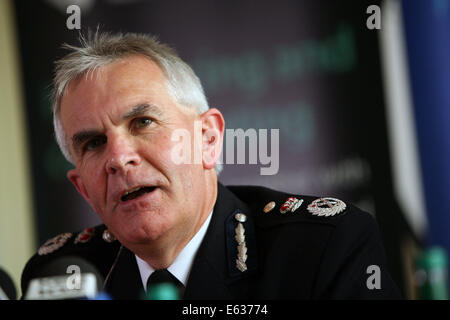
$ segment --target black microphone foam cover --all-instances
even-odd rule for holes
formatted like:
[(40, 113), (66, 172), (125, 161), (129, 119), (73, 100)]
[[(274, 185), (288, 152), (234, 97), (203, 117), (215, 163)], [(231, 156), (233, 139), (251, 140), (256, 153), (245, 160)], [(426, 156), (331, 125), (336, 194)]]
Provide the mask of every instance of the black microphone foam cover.
[(13, 281), (9, 275), (3, 270), (0, 267), (0, 287), (1, 289), (6, 295), (10, 300), (16, 300), (17, 298), (17, 292)]

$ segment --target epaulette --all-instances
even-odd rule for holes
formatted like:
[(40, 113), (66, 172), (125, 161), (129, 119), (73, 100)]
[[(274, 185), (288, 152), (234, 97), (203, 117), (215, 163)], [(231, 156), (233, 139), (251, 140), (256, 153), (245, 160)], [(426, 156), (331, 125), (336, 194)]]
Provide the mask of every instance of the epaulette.
[(251, 209), (256, 219), (256, 223), (262, 227), (266, 227), (281, 224), (298, 222), (336, 224), (342, 217), (348, 213), (349, 208), (345, 202), (333, 197), (322, 197), (291, 194), (277, 191), (263, 187), (231, 187), (231, 190), (237, 194), (241, 200), (247, 203)]
[(78, 232), (71, 232), (63, 233), (49, 239), (42, 244), (34, 255), (27, 263), (22, 274), (22, 287), (23, 293), (26, 288), (30, 279), (35, 278), (46, 264), (62, 257), (71, 256), (79, 257), (91, 263), (103, 274), (108, 271), (113, 260), (121, 245), (108, 230), (105, 225), (98, 225), (98, 226), (87, 228)]
[(63, 233), (47, 240), (38, 250), (37, 255), (43, 256), (55, 253), (62, 249), (65, 249), (62, 251), (72, 251), (70, 250), (78, 251), (86, 247), (87, 243), (88, 244), (98, 245), (104, 243), (111, 243), (116, 240), (110, 231), (103, 225), (101, 225), (94, 227), (90, 227), (78, 232), (74, 233)]

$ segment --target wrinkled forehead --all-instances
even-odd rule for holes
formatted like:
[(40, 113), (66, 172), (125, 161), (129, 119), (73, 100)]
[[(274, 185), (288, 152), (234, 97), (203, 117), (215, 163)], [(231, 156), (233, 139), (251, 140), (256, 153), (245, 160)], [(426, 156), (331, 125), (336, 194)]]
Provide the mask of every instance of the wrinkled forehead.
[(156, 63), (146, 58), (137, 56), (112, 63), (83, 76), (69, 84), (68, 89), (61, 101), (61, 118), (62, 124), (68, 136), (72, 135), (74, 131), (82, 129), (100, 128), (105, 122), (116, 123), (132, 108), (144, 104), (156, 106), (163, 114), (162, 118), (178, 119), (187, 115), (199, 116), (195, 109), (180, 105), (169, 92), (165, 75)]
[(162, 87), (166, 85), (166, 78), (162, 70), (156, 63), (149, 59), (141, 56), (132, 56), (117, 60), (106, 65), (87, 71), (70, 82), (67, 86), (66, 93), (81, 88), (85, 95), (90, 92), (98, 94), (102, 92), (96, 90), (107, 90), (109, 95), (120, 92), (122, 90), (131, 88), (148, 90), (151, 89), (150, 85)]
[(105, 66), (88, 72), (71, 81), (68, 85), (66, 91), (62, 97), (60, 103), (62, 115), (74, 112), (79, 112), (81, 108), (94, 109), (116, 107), (120, 104), (136, 103), (130, 100), (150, 99), (161, 100), (166, 100), (170, 98), (167, 90), (166, 79), (162, 71), (157, 64), (150, 60), (139, 56), (136, 56), (125, 59), (121, 59)]
[[(167, 76), (157, 63), (150, 58), (139, 54), (134, 54), (115, 58), (108, 62), (107, 60), (102, 63), (99, 62), (88, 66), (84, 69), (80, 67), (81, 73), (79, 74), (72, 74), (73, 71), (65, 74), (60, 74), (56, 76), (58, 80), (55, 79), (55, 89), (54, 93), (55, 109), (55, 113), (59, 113), (62, 98), (66, 95), (67, 91), (72, 90), (77, 87), (80, 83), (85, 81), (100, 80), (99, 78), (106, 76), (114, 77), (116, 74), (121, 74), (125, 81), (128, 72), (129, 79), (136, 80), (136, 76), (140, 76), (140, 72), (148, 72), (147, 76), (151, 75), (153, 78), (157, 78), (162, 82), (167, 81)], [(125, 68), (125, 74), (123, 71)]]

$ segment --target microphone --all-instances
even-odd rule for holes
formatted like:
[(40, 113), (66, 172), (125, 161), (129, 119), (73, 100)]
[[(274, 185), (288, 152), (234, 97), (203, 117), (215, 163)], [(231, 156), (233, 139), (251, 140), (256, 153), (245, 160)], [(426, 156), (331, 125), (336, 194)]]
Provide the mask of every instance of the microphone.
[(0, 300), (16, 300), (17, 298), (17, 294), (15, 286), (11, 278), (5, 271), (0, 268)]
[(25, 296), (25, 300), (97, 300), (111, 300), (110, 296), (102, 291), (103, 278), (95, 267), (89, 262), (81, 257), (73, 256), (69, 256), (56, 259), (44, 265), (34, 273), (34, 277), (29, 283)]
[(163, 282), (164, 283), (155, 284), (143, 297), (144, 300), (180, 300), (180, 296), (178, 288), (173, 283)]
[(184, 292), (184, 287), (182, 283), (172, 274), (166, 269), (160, 269), (156, 270), (152, 273), (147, 281), (147, 291), (144, 296), (144, 300), (179, 300)]

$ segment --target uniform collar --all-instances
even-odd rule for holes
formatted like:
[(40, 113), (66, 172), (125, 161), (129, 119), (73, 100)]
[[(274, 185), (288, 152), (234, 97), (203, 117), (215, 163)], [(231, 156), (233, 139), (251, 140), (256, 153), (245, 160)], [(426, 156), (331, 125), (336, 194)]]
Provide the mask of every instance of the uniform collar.
[[(199, 248), (202, 242), (207, 230), (211, 220), (212, 212), (211, 212), (201, 227), (198, 231), (194, 236), (182, 250), (171, 265), (167, 268), (169, 272), (177, 278), (186, 287), (187, 282), (194, 259)], [(136, 260), (143, 286), (146, 291), (146, 284), (149, 276), (153, 273), (155, 269), (142, 259), (135, 255)]]
[[(214, 209), (214, 213), (204, 239), (199, 249), (191, 271), (184, 295), (184, 299), (190, 300), (195, 299), (237, 299), (247, 297), (254, 284), (254, 279), (257, 272), (257, 251), (254, 224), (249, 207), (231, 191), (220, 183), (218, 183), (218, 197)], [(246, 243), (248, 248), (247, 271), (241, 272), (236, 268), (237, 244), (235, 238), (235, 229), (237, 222), (234, 217), (237, 212), (247, 214), (247, 221), (243, 224), (245, 228)]]

